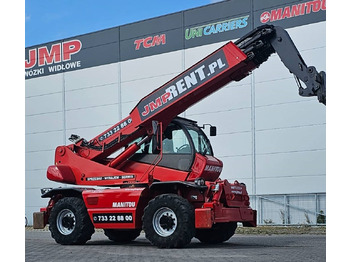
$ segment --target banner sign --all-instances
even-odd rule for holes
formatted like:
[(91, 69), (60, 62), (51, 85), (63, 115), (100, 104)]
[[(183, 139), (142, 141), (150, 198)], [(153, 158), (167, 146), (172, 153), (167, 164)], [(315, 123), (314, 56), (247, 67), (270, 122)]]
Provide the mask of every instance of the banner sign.
[(81, 51), (82, 47), (82, 43), (79, 39), (74, 39), (69, 41), (56, 43), (49, 46), (44, 46), (33, 48), (28, 50), (28, 54), (25, 60), (25, 77), (27, 78), (41, 76), (49, 73), (53, 73), (80, 68), (82, 66), (80, 60), (75, 60), (75, 55)]
[(230, 0), (150, 19), (113, 28), (99, 31), (32, 47), (25, 48), (25, 79), (28, 79), (76, 70), (150, 56), (209, 44), (237, 39), (250, 31), (255, 27), (269, 23), (288, 28), (315, 23), (326, 20), (326, 0), (271, 0), (267, 1), (255, 0), (248, 1), (244, 0)]

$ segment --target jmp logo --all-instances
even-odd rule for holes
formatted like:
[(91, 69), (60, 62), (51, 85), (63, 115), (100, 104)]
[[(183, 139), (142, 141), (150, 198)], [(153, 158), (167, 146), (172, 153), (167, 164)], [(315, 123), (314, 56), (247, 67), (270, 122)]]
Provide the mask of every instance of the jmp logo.
[(140, 101), (137, 107), (142, 121), (158, 112), (167, 105), (171, 104), (186, 95), (211, 79), (228, 68), (228, 64), (224, 53), (221, 51), (209, 57), (201, 63), (190, 69), (186, 71), (182, 74), (169, 82), (144, 99)]

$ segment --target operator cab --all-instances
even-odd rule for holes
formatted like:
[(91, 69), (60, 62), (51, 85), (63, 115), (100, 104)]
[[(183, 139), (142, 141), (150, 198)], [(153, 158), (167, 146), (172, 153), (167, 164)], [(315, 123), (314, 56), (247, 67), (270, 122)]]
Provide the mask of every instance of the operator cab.
[[(154, 164), (157, 160), (157, 156), (158, 158), (160, 153), (162, 157), (157, 166), (174, 169), (176, 170), (189, 172), (193, 171), (193, 167), (196, 163), (196, 158), (201, 158), (203, 163), (210, 162), (212, 166), (218, 165), (220, 172), (215, 176), (215, 180), (220, 173), (222, 168), (222, 162), (213, 157), (213, 151), (209, 140), (201, 128), (195, 123), (197, 122), (185, 118), (175, 117), (163, 132), (162, 139), (162, 144), (160, 148), (156, 141), (156, 137), (148, 142), (142, 145), (139, 151), (138, 151), (129, 159), (132, 161), (148, 164)], [(202, 172), (203, 174), (205, 166), (204, 165)]]

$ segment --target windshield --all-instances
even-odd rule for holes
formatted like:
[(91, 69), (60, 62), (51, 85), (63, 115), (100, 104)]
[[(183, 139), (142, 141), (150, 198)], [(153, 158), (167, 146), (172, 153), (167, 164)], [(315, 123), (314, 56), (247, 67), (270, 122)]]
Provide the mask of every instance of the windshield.
[(196, 151), (197, 152), (203, 155), (213, 155), (212, 149), (211, 148), (210, 143), (208, 139), (204, 133), (200, 128), (193, 126), (187, 126), (186, 124), (186, 127), (193, 141), (194, 146)]
[[(171, 154), (171, 155), (178, 154), (192, 154), (190, 143), (185, 131), (181, 127), (180, 125), (174, 123), (170, 123), (163, 134), (163, 138), (162, 147), (164, 155)], [(213, 155), (210, 143), (208, 139), (204, 133), (199, 127), (192, 125), (183, 125), (186, 129), (193, 143), (195, 151), (203, 155)], [(152, 140), (147, 143), (143, 144), (137, 153), (155, 154), (157, 152), (153, 152), (154, 148), (151, 143), (155, 142)]]

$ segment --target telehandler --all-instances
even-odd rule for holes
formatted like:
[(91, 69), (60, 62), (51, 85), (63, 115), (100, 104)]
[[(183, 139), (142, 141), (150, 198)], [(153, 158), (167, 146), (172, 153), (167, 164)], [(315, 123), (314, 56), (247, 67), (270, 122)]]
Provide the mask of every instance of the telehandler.
[[(70, 135), (71, 144), (56, 147), (54, 165), (47, 167), (47, 179), (75, 186), (42, 189), (42, 198), (50, 198), (47, 206), (34, 213), (34, 228), (43, 228), (47, 223), (55, 242), (62, 244), (84, 244), (91, 238), (95, 228), (103, 229), (106, 236), (116, 242), (127, 242), (135, 240), (143, 229), (146, 237), (154, 246), (164, 248), (184, 247), (195, 237), (205, 243), (220, 243), (226, 241), (235, 233), (238, 221), (244, 226), (255, 227), (257, 214), (251, 207), (245, 184), (237, 181), (232, 182), (219, 178), (224, 163), (215, 157), (208, 138), (197, 122), (177, 116), (188, 108), (232, 81), (240, 81), (265, 62), (272, 53), (277, 53), (284, 64), (295, 77), (301, 96), (317, 96), (320, 103), (326, 104), (326, 72), (318, 72), (314, 66), (308, 67), (286, 31), (279, 26), (265, 25), (255, 29), (235, 42), (229, 42), (171, 80), (141, 99), (128, 116), (105, 131), (88, 141), (76, 135)], [(211, 125), (210, 134), (215, 135), (217, 129)]]

